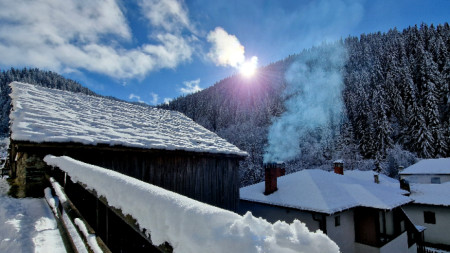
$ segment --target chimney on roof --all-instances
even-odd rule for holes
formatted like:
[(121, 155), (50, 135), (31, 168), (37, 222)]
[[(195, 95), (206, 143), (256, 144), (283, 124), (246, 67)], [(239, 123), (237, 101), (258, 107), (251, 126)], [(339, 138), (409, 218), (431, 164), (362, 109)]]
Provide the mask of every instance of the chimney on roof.
[(285, 167), (284, 163), (266, 163), (265, 165), (264, 163), (265, 175), (265, 190), (264, 195), (268, 195), (276, 191), (277, 191), (277, 177), (285, 175)]
[(411, 192), (410, 190), (410, 186), (408, 181), (404, 179), (400, 179), (399, 182), (400, 180), (400, 187), (401, 189), (406, 191)]
[(374, 181), (377, 185), (378, 184), (380, 183), (379, 178), (379, 174), (374, 174)]
[(337, 174), (344, 175), (343, 160), (339, 160), (341, 159), (334, 161), (334, 172)]

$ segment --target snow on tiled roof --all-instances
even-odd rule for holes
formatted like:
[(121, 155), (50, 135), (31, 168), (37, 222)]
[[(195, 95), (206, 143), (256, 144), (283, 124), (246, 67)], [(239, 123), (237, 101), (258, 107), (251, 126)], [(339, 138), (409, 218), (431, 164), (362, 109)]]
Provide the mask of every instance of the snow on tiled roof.
[(411, 193), (410, 197), (414, 200), (414, 203), (432, 205), (446, 206), (450, 206), (450, 182), (439, 184), (410, 184)]
[(382, 185), (392, 187), (395, 191), (399, 191), (405, 194), (407, 193), (407, 191), (401, 190), (399, 181), (384, 174), (375, 172), (370, 170), (369, 171), (353, 170), (346, 170), (344, 173), (345, 175), (359, 180), (363, 180), (369, 182), (374, 182), (374, 175), (378, 174), (379, 180), (379, 184)]
[(179, 112), (160, 109), (117, 101), (105, 98), (41, 87), (14, 81), (11, 85), (12, 110), (10, 114), (11, 123), (12, 139), (17, 141), (44, 142), (74, 142), (88, 145), (105, 144), (113, 146), (118, 145), (148, 149), (178, 150), (239, 155), (242, 156), (247, 154)]
[(404, 192), (399, 189), (384, 185), (377, 184), (345, 175), (340, 175), (330, 172), (314, 169), (316, 170), (304, 170), (284, 176), (278, 178), (278, 190), (267, 196), (263, 194), (265, 185), (264, 182), (241, 188), (240, 191), (240, 198), (244, 200), (286, 207), (329, 214), (360, 206), (389, 210), (412, 201), (413, 200), (401, 194)]
[(450, 174), (450, 158), (439, 158), (437, 159), (425, 159), (420, 161), (415, 164), (408, 167), (398, 174), (401, 174), (399, 175), (416, 174)]

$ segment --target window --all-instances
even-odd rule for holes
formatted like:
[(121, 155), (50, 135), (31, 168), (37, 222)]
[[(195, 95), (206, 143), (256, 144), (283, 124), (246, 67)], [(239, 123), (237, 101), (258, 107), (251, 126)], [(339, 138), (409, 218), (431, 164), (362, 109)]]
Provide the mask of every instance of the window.
[(431, 183), (434, 184), (440, 184), (441, 182), (440, 181), (440, 177), (432, 177), (431, 179)]
[(340, 226), (341, 222), (340, 221), (340, 216), (335, 216), (335, 225), (336, 227)]
[(430, 211), (425, 211), (424, 214), (424, 222), (430, 224), (436, 224), (436, 220), (435, 213)]

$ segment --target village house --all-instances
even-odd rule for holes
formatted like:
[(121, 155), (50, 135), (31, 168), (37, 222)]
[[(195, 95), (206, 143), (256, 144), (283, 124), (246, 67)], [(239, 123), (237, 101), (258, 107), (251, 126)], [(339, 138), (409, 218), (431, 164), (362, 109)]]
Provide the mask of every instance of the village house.
[(8, 162), (11, 177), (15, 179), (19, 189), (18, 195), (24, 196), (43, 193), (42, 189), (45, 182), (45, 173), (48, 168), (42, 159), (49, 154), (60, 156), (65, 155), (84, 162), (110, 169), (212, 205), (230, 210), (237, 210), (239, 195), (238, 164), (247, 154), (220, 137), (199, 125), (181, 113), (94, 96), (46, 88), (18, 82), (12, 82), (11, 87), (12, 108), (10, 113), (11, 131), (10, 150)]
[(440, 158), (436, 159), (425, 159), (418, 162), (414, 164), (399, 172), (400, 179), (403, 179), (410, 183), (433, 184), (438, 184), (450, 181), (450, 158)]
[(415, 201), (402, 208), (416, 225), (426, 228), (424, 232), (424, 239), (425, 245), (435, 248), (450, 250), (450, 226), (450, 182), (440, 184), (411, 184), (410, 186), (411, 192), (410, 197)]
[(450, 250), (450, 236), (448, 233), (450, 227), (450, 158), (439, 158), (437, 159), (424, 159), (400, 172), (400, 178), (408, 182), (410, 190), (410, 197), (415, 201), (404, 207), (404, 210), (414, 223), (425, 228), (424, 235), (424, 241), (427, 246), (441, 249)]
[(347, 253), (358, 252), (418, 252), (418, 242), (422, 237), (422, 231), (415, 226), (401, 208), (413, 200), (403, 195), (408, 192), (401, 190), (396, 181), (369, 171), (372, 180), (368, 180), (368, 174), (363, 172), (348, 173), (351, 175), (345, 175), (342, 164), (339, 160), (335, 165), (335, 173), (321, 170), (304, 170), (284, 176), (283, 170), (276, 166), (270, 165), (266, 168), (266, 181), (246, 187), (240, 188), (240, 213), (250, 211), (256, 216), (260, 216), (271, 222), (279, 220), (290, 222), (297, 219), (305, 223), (308, 228), (313, 231), (319, 229), (328, 235), (340, 248), (341, 252)]

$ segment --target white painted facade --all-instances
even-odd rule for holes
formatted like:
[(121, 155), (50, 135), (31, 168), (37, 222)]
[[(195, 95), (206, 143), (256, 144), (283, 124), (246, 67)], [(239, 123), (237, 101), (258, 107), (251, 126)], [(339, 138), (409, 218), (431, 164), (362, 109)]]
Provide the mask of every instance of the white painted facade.
[(441, 183), (450, 182), (450, 175), (446, 174), (400, 174), (400, 179), (404, 179), (410, 183), (428, 184), (435, 183)]
[[(353, 210), (350, 209), (346, 211), (332, 215), (326, 217), (327, 230), (327, 234), (329, 238), (338, 244), (339, 248), (340, 248), (341, 252), (347, 252), (351, 253), (355, 252), (355, 234), (354, 225)], [(338, 215), (340, 218), (340, 225), (336, 227), (335, 220)]]
[[(425, 242), (436, 244), (442, 244), (450, 246), (450, 207), (440, 206), (425, 205), (415, 204), (410, 204), (403, 207), (403, 209), (414, 223), (414, 224), (426, 227), (426, 229), (424, 232), (424, 238)], [(424, 217), (424, 213), (426, 211), (435, 213), (435, 224), (425, 223)]]

